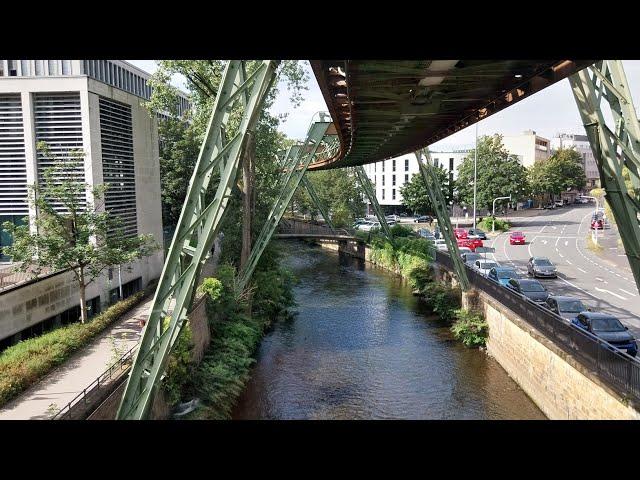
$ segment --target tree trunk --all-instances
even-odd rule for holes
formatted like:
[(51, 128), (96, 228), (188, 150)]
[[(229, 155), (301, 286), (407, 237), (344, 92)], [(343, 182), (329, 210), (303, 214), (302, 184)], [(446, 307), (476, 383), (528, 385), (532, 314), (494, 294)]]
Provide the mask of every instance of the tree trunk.
[(251, 247), (253, 207), (253, 200), (254, 196), (253, 192), (254, 186), (255, 164), (254, 155), (255, 157), (255, 144), (253, 134), (248, 134), (249, 136), (243, 160), (242, 180), (243, 214), (242, 237), (242, 244), (240, 260), (240, 270), (244, 267), (249, 257), (251, 251)]
[(86, 297), (85, 293), (86, 287), (84, 280), (84, 274), (83, 269), (80, 269), (79, 276), (79, 288), (80, 296), (81, 318), (81, 323), (83, 324), (87, 322), (88, 318), (86, 301)]

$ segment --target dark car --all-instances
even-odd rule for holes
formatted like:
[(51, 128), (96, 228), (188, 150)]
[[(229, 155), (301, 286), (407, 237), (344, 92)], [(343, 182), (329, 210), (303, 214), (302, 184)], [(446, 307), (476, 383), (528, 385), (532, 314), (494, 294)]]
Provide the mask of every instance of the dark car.
[(520, 277), (517, 272), (514, 268), (508, 267), (493, 267), (489, 272), (488, 278), (493, 280), (499, 283), (505, 287), (510, 279), (516, 279)]
[(432, 223), (434, 219), (432, 218), (434, 217), (426, 215), (424, 216), (420, 216), (414, 219), (414, 222), (417, 223)]
[(626, 350), (626, 353), (634, 357), (636, 356), (638, 349), (637, 343), (634, 337), (622, 323), (617, 318), (607, 314), (598, 312), (590, 312), (581, 312), (571, 323), (575, 326), (591, 333), (621, 350)]
[(510, 278), (507, 283), (507, 287), (523, 295), (532, 301), (538, 303), (544, 303), (549, 296), (549, 293), (543, 285), (539, 281), (530, 279), (520, 279)]
[(471, 252), (466, 252), (468, 253), (462, 253), (461, 256), (463, 260), (464, 263), (467, 264), (472, 267), (475, 261), (480, 260), (483, 258), (480, 254)]
[(531, 257), (528, 262), (527, 267), (528, 274), (535, 278), (540, 277), (544, 277), (557, 278), (557, 269), (553, 263), (549, 259), (545, 257)]
[(480, 239), (485, 240), (487, 239), (486, 234), (483, 230), (477, 229), (473, 229), (473, 228), (468, 230), (468, 236), (469, 238), (476, 237)]
[(565, 319), (571, 321), (575, 319), (580, 312), (589, 311), (589, 308), (578, 298), (567, 296), (558, 296), (552, 295), (547, 298), (545, 306), (550, 310)]

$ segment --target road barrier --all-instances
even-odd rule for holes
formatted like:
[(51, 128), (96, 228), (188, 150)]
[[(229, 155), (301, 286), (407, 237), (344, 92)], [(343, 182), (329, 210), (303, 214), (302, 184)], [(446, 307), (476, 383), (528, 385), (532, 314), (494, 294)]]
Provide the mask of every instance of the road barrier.
[[(465, 265), (470, 283), (474, 287), (484, 292), (509, 309), (564, 351), (572, 356), (595, 374), (600, 380), (622, 396), (633, 399), (640, 402), (640, 362), (609, 343), (586, 331), (573, 326), (566, 320), (547, 309), (531, 301), (524, 296), (503, 286)], [(435, 255), (436, 261), (453, 272), (453, 261), (446, 252), (437, 251)]]

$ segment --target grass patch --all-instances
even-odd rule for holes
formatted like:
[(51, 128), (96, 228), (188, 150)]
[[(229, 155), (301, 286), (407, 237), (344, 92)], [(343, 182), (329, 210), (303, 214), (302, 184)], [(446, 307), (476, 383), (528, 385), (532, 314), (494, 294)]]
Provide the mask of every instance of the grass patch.
[(451, 327), (451, 331), (456, 339), (461, 340), (463, 344), (469, 347), (485, 347), (489, 331), (489, 327), (481, 312), (463, 309), (459, 309), (454, 312), (456, 319)]
[(588, 249), (596, 253), (601, 253), (604, 249), (604, 248), (600, 243), (596, 244), (593, 240), (591, 233), (589, 233), (586, 238), (586, 245)]
[[(477, 224), (479, 228), (488, 232), (492, 232), (493, 218), (491, 217), (487, 217)], [(509, 222), (496, 218), (495, 221), (495, 230), (502, 232), (509, 230), (511, 226)]]
[(42, 378), (57, 366), (63, 363), (75, 352), (86, 345), (97, 335), (140, 302), (145, 295), (145, 292), (138, 292), (130, 297), (117, 303), (84, 324), (76, 323), (59, 328), (39, 336), (22, 341), (4, 350), (0, 355), (0, 406), (12, 399)]

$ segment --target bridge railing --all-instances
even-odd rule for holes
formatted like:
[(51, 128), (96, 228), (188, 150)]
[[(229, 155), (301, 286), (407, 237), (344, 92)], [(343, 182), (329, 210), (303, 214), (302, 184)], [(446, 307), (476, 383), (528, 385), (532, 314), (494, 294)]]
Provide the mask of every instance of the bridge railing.
[(333, 231), (328, 225), (322, 225), (290, 219), (282, 219), (278, 228), (277, 233), (282, 234), (313, 235), (344, 235), (353, 236), (353, 231), (345, 228), (337, 228)]
[(112, 388), (115, 382), (123, 378), (128, 374), (135, 351), (139, 345), (137, 342), (133, 347), (124, 354), (112, 365), (66, 405), (50, 418), (53, 420), (73, 420), (84, 419), (89, 412), (88, 409), (99, 406), (112, 392)]
[[(566, 320), (547, 309), (529, 300), (522, 295), (503, 286), (465, 265), (470, 283), (476, 288), (486, 293), (511, 310), (522, 319), (541, 333), (556, 345), (598, 376), (600, 380), (622, 396), (640, 401), (640, 362), (609, 343), (588, 332), (573, 326)], [(453, 272), (453, 264), (449, 255), (440, 251), (436, 251), (436, 261)]]

